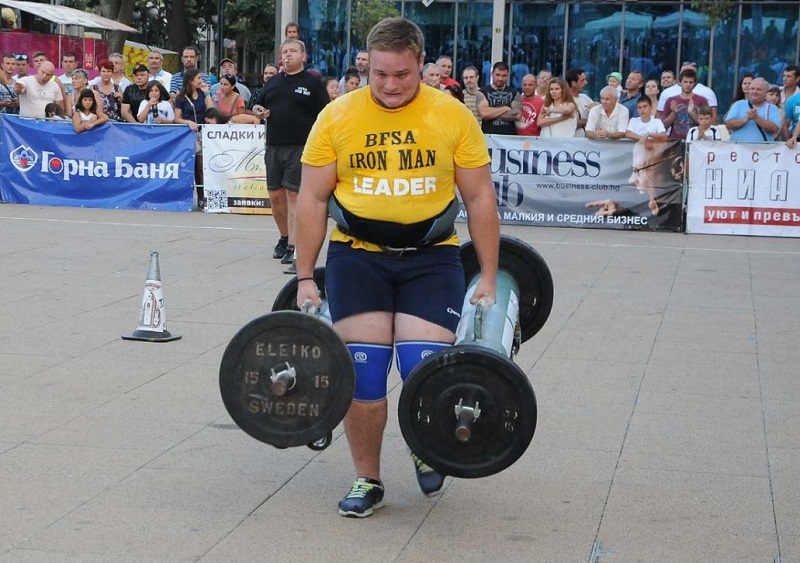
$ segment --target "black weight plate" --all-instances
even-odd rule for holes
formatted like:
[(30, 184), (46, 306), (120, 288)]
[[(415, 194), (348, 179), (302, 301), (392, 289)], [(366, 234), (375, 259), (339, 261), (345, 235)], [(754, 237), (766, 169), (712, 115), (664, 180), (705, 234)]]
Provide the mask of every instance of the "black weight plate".
[[(345, 416), (353, 396), (355, 377), (351, 356), (342, 340), (327, 324), (312, 315), (291, 311), (282, 311), (265, 315), (250, 322), (235, 335), (224, 352), (220, 368), (219, 382), (222, 398), (227, 411), (239, 427), (258, 440), (282, 448), (309, 444), (325, 436), (333, 430)], [(296, 370), (295, 384), (283, 395), (277, 397), (272, 391), (270, 375), (285, 369), (287, 363)]]
[[(402, 434), (413, 452), (439, 473), (464, 478), (480, 478), (500, 472), (515, 462), (525, 452), (533, 437), (536, 428), (537, 410), (535, 394), (527, 377), (517, 365), (497, 352), (473, 345), (459, 345), (432, 354), (414, 369), (404, 384), (399, 401), (398, 416)], [(465, 407), (479, 404), (480, 416), (472, 423), (470, 439), (461, 443), (455, 436), (457, 421), (454, 409), (461, 399)]]
[[(273, 303), (272, 312), (281, 311), (300, 311), (296, 304), (297, 292), (297, 277), (295, 276), (281, 288)], [(325, 299), (325, 267), (317, 267), (314, 271), (314, 280), (320, 292), (321, 298)]]
[[(529, 340), (544, 326), (552, 309), (554, 289), (552, 275), (545, 261), (538, 252), (522, 240), (502, 234), (500, 241), (499, 269), (505, 271), (515, 279), (520, 289), (520, 322), (522, 343)], [(466, 280), (468, 285), (481, 270), (472, 240), (461, 246), (461, 258)]]

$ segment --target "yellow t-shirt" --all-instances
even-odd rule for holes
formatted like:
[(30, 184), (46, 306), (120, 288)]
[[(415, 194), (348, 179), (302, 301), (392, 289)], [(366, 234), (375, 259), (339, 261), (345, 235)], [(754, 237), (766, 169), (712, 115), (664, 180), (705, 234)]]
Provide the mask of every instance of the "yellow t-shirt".
[[(301, 160), (306, 165), (324, 166), (337, 161), (337, 184), (333, 193), (344, 208), (360, 217), (404, 224), (412, 224), (439, 215), (455, 196), (455, 167), (476, 168), (489, 164), (488, 148), (479, 126), (467, 106), (445, 93), (423, 85), (417, 97), (408, 105), (394, 110), (384, 108), (375, 103), (367, 86), (338, 98), (321, 112), (309, 135)], [(378, 246), (354, 238), (334, 229), (331, 236), (332, 241), (352, 242), (355, 248), (378, 250)], [(443, 244), (459, 244), (456, 235)]]

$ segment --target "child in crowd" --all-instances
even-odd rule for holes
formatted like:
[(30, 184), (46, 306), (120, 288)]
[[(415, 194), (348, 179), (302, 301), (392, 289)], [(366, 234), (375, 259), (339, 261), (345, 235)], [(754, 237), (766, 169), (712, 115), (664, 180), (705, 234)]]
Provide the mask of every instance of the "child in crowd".
[(170, 97), (165, 87), (159, 81), (153, 80), (147, 83), (146, 88), (148, 95), (148, 99), (141, 101), (137, 111), (137, 118), (140, 123), (157, 124), (170, 124), (174, 122), (174, 111), (170, 101)]
[(637, 101), (636, 106), (639, 116), (629, 120), (626, 137), (637, 141), (667, 140), (667, 135), (666, 128), (660, 119), (653, 117), (654, 113), (653, 103), (650, 97), (646, 95), (642, 95)]
[(622, 90), (622, 77), (621, 73), (617, 72), (610, 72), (606, 77), (607, 81), (607, 85), (615, 89), (617, 93), (617, 98), (619, 98), (621, 94)]
[(332, 101), (338, 97), (340, 93), (339, 90), (339, 84), (337, 79), (329, 76), (324, 78), (324, 82), (330, 99)]
[(214, 107), (205, 109), (204, 118), (204, 122), (207, 124), (225, 124), (230, 123), (249, 124), (260, 125), (260, 120), (253, 115), (247, 114), (238, 114), (230, 115), (224, 114)]
[(75, 111), (73, 115), (73, 126), (76, 133), (84, 132), (89, 130), (108, 121), (109, 118), (98, 105), (97, 100), (93, 91), (85, 88), (77, 97)]
[(49, 102), (45, 107), (45, 117), (49, 119), (57, 120), (68, 121), (64, 111), (58, 103), (54, 102)]
[(686, 137), (686, 141), (690, 142), (694, 140), (721, 140), (721, 135), (718, 127), (712, 124), (713, 111), (708, 105), (703, 105), (697, 108), (698, 125), (690, 128)]

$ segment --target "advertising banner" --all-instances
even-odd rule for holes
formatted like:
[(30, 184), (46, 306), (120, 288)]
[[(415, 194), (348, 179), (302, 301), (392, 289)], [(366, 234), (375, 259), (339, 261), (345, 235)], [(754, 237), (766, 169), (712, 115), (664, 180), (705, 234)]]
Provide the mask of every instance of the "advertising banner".
[(0, 192), (3, 201), (11, 203), (64, 206), (171, 211), (191, 211), (193, 205), (194, 159), (195, 135), (185, 126), (156, 126), (109, 123), (84, 133), (75, 133), (71, 122), (33, 120), (4, 115), (0, 122)]
[(204, 187), (207, 202), (205, 210), (208, 213), (230, 213), (263, 214), (271, 213), (268, 192), (266, 186), (266, 171), (264, 159), (265, 149), (265, 127), (260, 125), (226, 124), (224, 125), (203, 125), (202, 130)]
[[(680, 231), (682, 227), (683, 177), (684, 145), (682, 141), (639, 143), (625, 140), (601, 141), (578, 138), (544, 138), (487, 135), (487, 140), (491, 157), (491, 171), (502, 223), (547, 226)], [(459, 217), (466, 218), (463, 206)]]
[(797, 149), (790, 149), (782, 143), (730, 143), (698, 141), (691, 143), (689, 153), (689, 184), (687, 206), (687, 232), (702, 233), (794, 237), (800, 236), (800, 153)]

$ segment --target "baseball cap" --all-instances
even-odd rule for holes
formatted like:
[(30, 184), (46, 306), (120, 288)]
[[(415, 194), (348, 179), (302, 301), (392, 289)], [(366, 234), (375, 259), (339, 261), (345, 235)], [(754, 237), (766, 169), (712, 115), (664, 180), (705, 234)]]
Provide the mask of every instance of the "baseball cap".
[(622, 81), (622, 77), (621, 73), (617, 72), (612, 72), (605, 76), (607, 81), (610, 77), (612, 77), (616, 78), (620, 83)]
[(220, 67), (223, 63), (228, 62), (229, 62), (235, 66), (236, 66), (236, 62), (233, 59), (229, 58), (223, 58), (220, 62)]
[(132, 71), (133, 74), (140, 72), (146, 72), (150, 73), (148, 67), (143, 64), (140, 63), (135, 66)]

